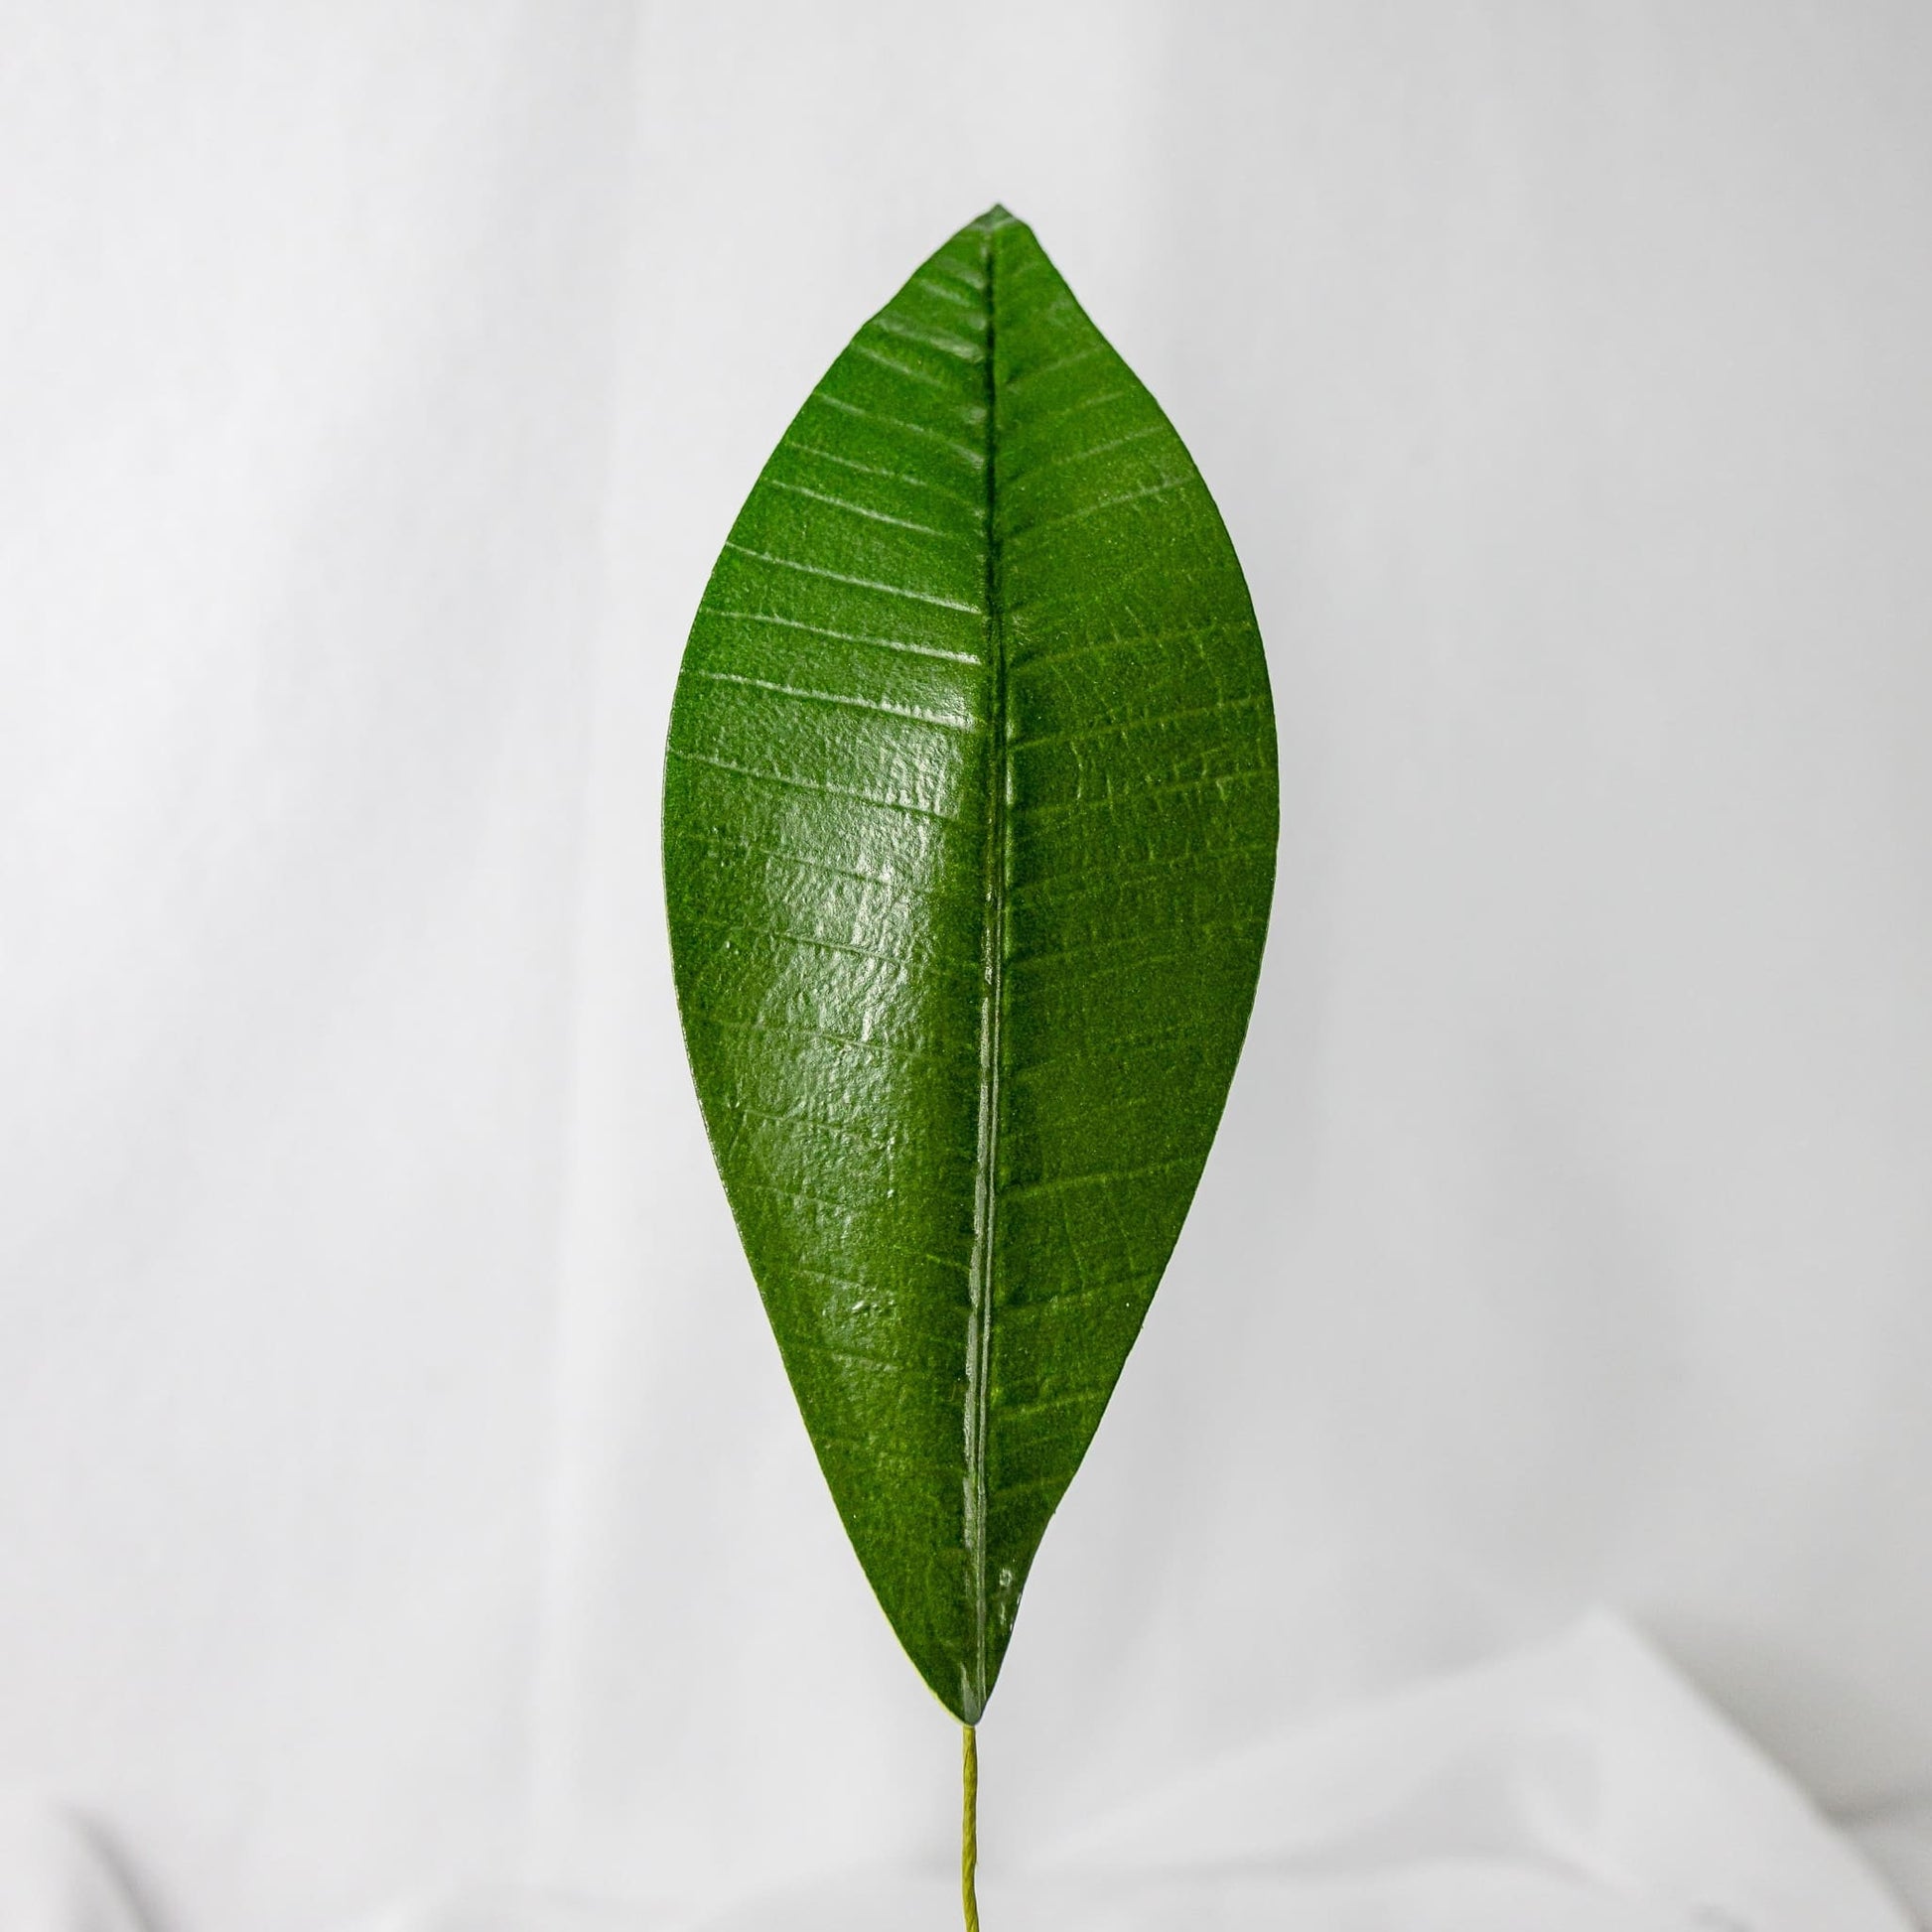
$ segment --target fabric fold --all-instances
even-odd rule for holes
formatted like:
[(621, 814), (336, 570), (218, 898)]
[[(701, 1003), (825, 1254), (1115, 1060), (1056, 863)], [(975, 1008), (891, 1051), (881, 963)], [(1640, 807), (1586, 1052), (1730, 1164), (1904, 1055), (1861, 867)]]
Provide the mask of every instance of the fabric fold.
[[(1172, 1782), (1073, 1833), (1030, 1869), (1001, 1871), (995, 1846), (981, 1889), (987, 1922), (1007, 1932), (1913, 1932), (1914, 1922), (1852, 1840), (1624, 1620), (1600, 1611), (1550, 1644), (1379, 1699)], [(791, 1888), (724, 1909), (627, 1906), (531, 1893), (399, 1904), (342, 1932), (893, 1932), (951, 1923), (957, 1901), (951, 1872), (871, 1869)], [(108, 1871), (73, 1827), (17, 1809), (5, 1815), (9, 1863), (0, 1875), (1, 1924), (40, 1932), (144, 1932)]]
[(110, 1855), (85, 1823), (58, 1805), (21, 1793), (0, 1792), (0, 1927), (6, 1932), (150, 1932)]

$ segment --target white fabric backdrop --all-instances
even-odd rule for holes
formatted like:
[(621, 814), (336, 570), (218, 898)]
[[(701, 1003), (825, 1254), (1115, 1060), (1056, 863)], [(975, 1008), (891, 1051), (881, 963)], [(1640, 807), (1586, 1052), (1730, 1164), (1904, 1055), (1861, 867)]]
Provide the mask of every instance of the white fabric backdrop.
[(955, 1741), (873, 1606), (814, 1470), (711, 1173), (674, 1027), (654, 850), (661, 732), (684, 627), (737, 503), (809, 383), (924, 252), (995, 198), (1022, 212), (1191, 444), (1248, 567), (1277, 685), (1286, 824), (1278, 914), (1249, 1053), (1193, 1219), (1091, 1459), (1045, 1547), (985, 1737), (989, 1859), (1033, 1863), (1162, 1783), (1434, 1672), (1496, 1657), (1615, 1604), (1827, 1806), (1879, 1813), (1901, 1863), (1932, 1791), (1932, 15), (1893, 4), (1549, 5), (719, 4), (11, 0), (0, 19), (0, 1780), (82, 1808), (165, 1932), (310, 1932), (403, 1896), (512, 1882), (616, 1902), (713, 1903), (857, 1864), (952, 1856)]

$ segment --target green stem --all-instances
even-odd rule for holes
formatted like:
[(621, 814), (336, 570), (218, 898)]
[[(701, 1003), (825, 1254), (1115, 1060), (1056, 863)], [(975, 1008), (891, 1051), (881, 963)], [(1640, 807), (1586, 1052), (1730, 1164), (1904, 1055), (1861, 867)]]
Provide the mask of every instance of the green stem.
[(963, 1727), (962, 1897), (966, 1932), (980, 1932), (980, 1921), (976, 1896), (978, 1764), (975, 1726), (968, 1725)]

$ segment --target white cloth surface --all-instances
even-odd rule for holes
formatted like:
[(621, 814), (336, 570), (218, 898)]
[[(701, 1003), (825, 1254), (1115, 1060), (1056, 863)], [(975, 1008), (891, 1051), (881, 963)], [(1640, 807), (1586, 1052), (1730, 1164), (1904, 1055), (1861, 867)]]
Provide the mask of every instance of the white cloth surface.
[[(1741, 1736), (1620, 1622), (1600, 1615), (1542, 1650), (1398, 1694), (1159, 1788), (1064, 1843), (1035, 1870), (981, 1882), (986, 1923), (1020, 1932), (1910, 1932), (1911, 1922), (1854, 1848)], [(859, 1872), (717, 1914), (654, 1912), (530, 1895), (398, 1905), (345, 1932), (884, 1932), (947, 1924), (957, 1893), (953, 1873)], [(0, 1880), (19, 1886), (0, 1922), (38, 1932), (140, 1932), (139, 1920), (76, 1833), (52, 1819), (21, 1830), (0, 1810)]]
[[(1046, 1542), (986, 1730), (985, 1834), (1015, 1874), (1181, 1778), (1443, 1672), (1513, 1654), (1608, 1601), (1899, 1872), (1922, 1861), (1932, 1784), (1932, 120), (1929, 17), (1900, 6), (1000, 0), (965, 15), (889, 0), (632, 6), (624, 0), (78, 0), (0, 9), (0, 1778), (97, 1820), (155, 1932), (318, 1932), (409, 1898), (510, 1889), (701, 1916), (873, 1864), (939, 1870), (954, 1831), (955, 1744), (872, 1605), (809, 1456), (710, 1167), (674, 1022), (654, 852), (661, 736), (683, 630), (738, 502), (811, 381), (923, 252), (996, 198), (1026, 216), (1191, 444), (1248, 568), (1278, 693), (1286, 822), (1277, 916), (1249, 1049), (1195, 1212), (1090, 1460)], [(1423, 1924), (1454, 1873), (1371, 1877)]]
[(10, 1932), (147, 1932), (142, 1916), (116, 1868), (84, 1822), (66, 1814), (60, 1807), (21, 1791), (0, 1791), (0, 1924)]

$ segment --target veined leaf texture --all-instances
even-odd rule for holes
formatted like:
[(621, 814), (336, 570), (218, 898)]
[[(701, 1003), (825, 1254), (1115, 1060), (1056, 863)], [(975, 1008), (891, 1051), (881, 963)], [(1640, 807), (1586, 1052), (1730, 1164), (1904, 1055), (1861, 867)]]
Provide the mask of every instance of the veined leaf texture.
[(725, 1188), (818, 1458), (865, 1572), (910, 1658), (945, 1706), (972, 1725), (992, 1692), (1037, 1545), (1092, 1438), (1182, 1225), (1221, 1113), (1252, 1006), (1273, 887), (1278, 815), (1275, 734), (1264, 655), (1241, 570), (1213, 501), (1166, 415), (1091, 323), (1027, 226), (997, 207), (946, 242), (858, 334), (793, 419), (731, 530), (690, 633), (672, 711), (665, 781), (664, 852), (676, 983), (691, 1065)]

